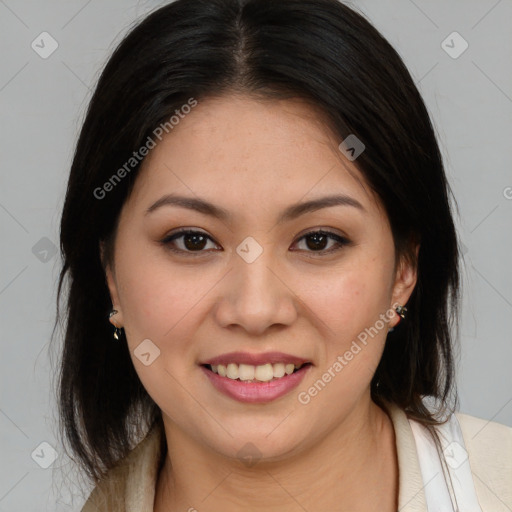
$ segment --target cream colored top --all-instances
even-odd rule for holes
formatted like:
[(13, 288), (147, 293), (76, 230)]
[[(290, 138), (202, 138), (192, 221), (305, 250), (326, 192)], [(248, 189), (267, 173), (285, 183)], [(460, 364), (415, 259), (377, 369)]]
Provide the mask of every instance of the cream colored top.
[[(512, 428), (465, 414), (456, 413), (462, 434), (477, 497), (482, 512), (512, 512)], [(103, 480), (96, 486), (82, 509), (82, 512), (152, 512), (158, 475), (158, 467), (161, 455), (160, 450), (161, 433), (159, 429), (153, 428), (144, 440), (136, 446), (120, 464), (111, 470)], [(404, 411), (393, 404), (386, 405), (394, 427), (399, 467), (399, 512), (428, 512), (424, 488), (430, 483), (423, 480), (415, 437), (411, 424)], [(460, 512), (474, 512), (461, 509)]]

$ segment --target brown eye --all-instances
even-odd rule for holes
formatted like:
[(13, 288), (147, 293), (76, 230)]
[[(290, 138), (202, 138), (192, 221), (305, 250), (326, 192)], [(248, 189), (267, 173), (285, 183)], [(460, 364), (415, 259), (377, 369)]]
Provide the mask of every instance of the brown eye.
[[(317, 252), (323, 254), (334, 252), (340, 249), (344, 246), (350, 244), (350, 241), (346, 238), (331, 232), (325, 231), (312, 231), (299, 239), (299, 242), (304, 240), (306, 245), (306, 252)], [(330, 241), (334, 243), (326, 250), (325, 249), (329, 244)]]
[(187, 230), (183, 230), (168, 236), (162, 240), (162, 243), (170, 248), (173, 252), (193, 252), (198, 253), (203, 252), (209, 241), (213, 241), (209, 236), (199, 231)]

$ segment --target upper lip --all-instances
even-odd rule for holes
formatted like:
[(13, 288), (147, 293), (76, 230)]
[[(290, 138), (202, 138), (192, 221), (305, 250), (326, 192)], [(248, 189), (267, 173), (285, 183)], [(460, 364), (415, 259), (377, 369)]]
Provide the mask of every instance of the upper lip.
[(204, 365), (226, 365), (230, 363), (243, 364), (256, 366), (268, 363), (272, 364), (276, 363), (293, 364), (299, 366), (310, 361), (304, 358), (280, 352), (268, 352), (256, 354), (247, 352), (231, 352), (217, 356), (200, 363)]

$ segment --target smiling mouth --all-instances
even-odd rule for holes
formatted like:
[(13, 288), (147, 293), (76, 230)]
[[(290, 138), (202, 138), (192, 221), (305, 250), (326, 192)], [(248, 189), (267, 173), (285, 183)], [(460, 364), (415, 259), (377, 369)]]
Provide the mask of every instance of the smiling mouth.
[(299, 365), (280, 363), (269, 363), (257, 366), (244, 364), (230, 363), (226, 365), (219, 364), (217, 365), (204, 364), (202, 366), (221, 377), (245, 383), (266, 383), (276, 381), (295, 373), (301, 369), (311, 365), (311, 363), (307, 362)]

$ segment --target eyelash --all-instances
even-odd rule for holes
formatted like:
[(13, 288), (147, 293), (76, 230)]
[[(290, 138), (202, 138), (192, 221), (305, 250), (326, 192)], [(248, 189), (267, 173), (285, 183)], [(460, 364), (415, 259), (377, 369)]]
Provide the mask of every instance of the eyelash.
[[(311, 231), (300, 237), (297, 242), (313, 235), (323, 235), (335, 241), (337, 245), (327, 250), (322, 250), (316, 251), (310, 250), (306, 250), (307, 253), (318, 254), (321, 256), (328, 255), (340, 250), (351, 243), (348, 239), (335, 233), (323, 230), (317, 230), (315, 231)], [(189, 254), (195, 257), (209, 251), (202, 250), (194, 251), (178, 249), (172, 247), (171, 242), (186, 235), (200, 235), (215, 243), (211, 237), (200, 231), (184, 229), (164, 238), (161, 243), (173, 252), (181, 254)]]

